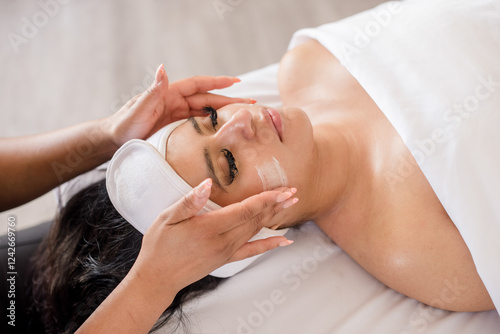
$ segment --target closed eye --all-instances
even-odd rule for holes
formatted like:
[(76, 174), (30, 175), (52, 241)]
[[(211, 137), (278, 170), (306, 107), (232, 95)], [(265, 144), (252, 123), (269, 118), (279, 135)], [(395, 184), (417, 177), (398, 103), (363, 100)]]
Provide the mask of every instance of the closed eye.
[[(238, 169), (236, 166), (236, 162), (232, 152), (224, 148), (219, 152), (223, 153), (228, 163), (228, 173), (225, 177), (226, 184), (227, 186), (232, 184), (238, 175)], [(212, 126), (215, 132), (217, 131), (216, 127), (218, 124), (218, 120), (217, 122), (218, 116), (217, 111), (212, 106), (206, 106), (202, 108), (203, 112), (207, 113), (211, 120)], [(193, 126), (200, 130), (199, 132), (201, 135), (201, 130), (196, 121), (192, 122), (197, 124)]]
[(226, 177), (227, 186), (228, 185), (232, 184), (236, 177), (238, 173), (238, 170), (236, 166), (235, 160), (233, 155), (230, 151), (226, 149), (222, 149), (221, 151), (224, 155), (228, 162), (229, 169), (229, 173)]
[(213, 107), (209, 106), (206, 106), (202, 108), (203, 112), (208, 113), (215, 131), (216, 129), (216, 125), (218, 124), (217, 120), (218, 114), (217, 116), (217, 112)]

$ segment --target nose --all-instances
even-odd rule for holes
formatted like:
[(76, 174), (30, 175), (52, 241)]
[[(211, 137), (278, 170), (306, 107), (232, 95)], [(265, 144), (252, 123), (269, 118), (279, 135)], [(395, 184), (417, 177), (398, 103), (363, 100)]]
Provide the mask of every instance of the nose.
[(255, 132), (253, 128), (252, 119), (253, 117), (251, 112), (247, 109), (242, 108), (232, 115), (230, 119), (221, 126), (216, 135), (219, 139), (227, 143), (235, 140), (239, 138), (242, 138), (246, 140), (252, 140), (255, 136)]

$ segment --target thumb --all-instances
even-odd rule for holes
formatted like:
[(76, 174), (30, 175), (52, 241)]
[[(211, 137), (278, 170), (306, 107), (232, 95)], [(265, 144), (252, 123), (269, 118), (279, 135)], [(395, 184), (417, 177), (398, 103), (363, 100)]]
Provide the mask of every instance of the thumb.
[(169, 83), (167, 74), (162, 63), (158, 68), (156, 72), (154, 81), (148, 89), (140, 97), (137, 102), (137, 105), (147, 109), (149, 107), (154, 109), (163, 97), (167, 91)]
[(203, 207), (207, 202), (211, 192), (212, 181), (209, 177), (201, 183), (173, 205), (164, 211), (162, 215), (166, 215), (169, 219), (169, 223), (175, 224), (182, 221), (192, 217), (198, 213)]

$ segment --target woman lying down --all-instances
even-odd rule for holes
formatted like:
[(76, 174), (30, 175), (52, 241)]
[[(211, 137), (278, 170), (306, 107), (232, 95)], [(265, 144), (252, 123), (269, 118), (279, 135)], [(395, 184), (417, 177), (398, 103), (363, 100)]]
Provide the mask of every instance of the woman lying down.
[[(460, 232), (467, 231), (450, 216), (463, 209), (448, 206), (452, 197), (462, 195), (454, 183), (441, 197), (442, 181), (451, 182), (461, 171), (462, 154), (472, 154), (498, 142), (498, 137), (483, 138), (496, 132), (487, 128), (488, 123), (498, 124), (498, 117), (488, 112), (499, 107), (498, 72), (493, 56), (484, 55), (485, 47), (500, 49), (499, 37), (486, 31), (499, 24), (480, 15), (493, 11), (498, 17), (499, 5), (486, 1), (454, 7), (453, 3), (410, 2), (391, 3), (340, 22), (298, 32), (280, 63), (278, 86), (283, 107), (274, 108), (263, 105), (232, 104), (216, 110), (206, 105), (206, 117), (195, 117), (168, 125), (146, 141), (134, 140), (127, 143), (116, 153), (108, 167), (107, 178), (79, 192), (62, 211), (53, 239), (66, 241), (57, 243), (40, 255), (39, 268), (52, 268), (51, 257), (64, 254), (74, 244), (87, 241), (76, 254), (78, 267), (62, 268), (56, 277), (44, 276), (35, 293), (49, 301), (48, 289), (57, 296), (67, 295), (73, 306), (84, 300), (102, 301), (128, 272), (139, 251), (142, 234), (159, 212), (209, 176), (214, 182), (210, 200), (200, 214), (237, 202), (266, 190), (282, 187), (295, 187), (300, 201), (277, 215), (272, 229), (262, 230), (260, 237), (283, 233), (286, 229), (311, 220), (359, 264), (381, 282), (400, 293), (427, 304), (454, 311), (478, 311), (495, 309), (492, 298), (478, 272), (479, 266)], [(180, 292), (172, 306), (164, 312), (164, 322), (189, 298), (217, 286), (221, 279), (235, 274), (249, 264), (237, 262), (226, 266)], [(364, 30), (363, 22), (373, 22), (375, 10), (386, 12), (386, 25), (379, 24), (380, 34), (364, 34), (369, 41), (362, 45), (351, 39)], [(445, 288), (443, 279), (453, 277), (467, 287), (458, 298), (443, 300), (439, 295)], [(77, 310), (70, 307), (62, 310), (52, 309), (51, 320), (82, 322)], [(461, 28), (460, 17), (468, 17), (471, 25), (486, 30), (481, 39), (466, 33), (471, 27)], [(440, 42), (453, 35), (459, 48), (466, 44), (468, 52), (457, 55), (455, 47)], [(434, 135), (440, 121), (450, 127), (440, 127), (446, 140), (438, 141)], [(495, 164), (492, 170), (499, 170), (497, 150), (485, 155)], [(462, 101), (465, 109), (455, 110), (444, 106)], [(476, 99), (483, 112), (466, 109)], [(474, 146), (473, 136), (483, 137), (482, 147)], [(424, 13), (428, 21), (425, 27), (418, 23)], [(468, 151), (461, 146), (464, 141), (474, 148)], [(447, 19), (450, 6), (455, 11), (452, 19)], [(432, 26), (432, 20), (439, 22), (441, 31)], [(470, 114), (461, 118), (460, 110)], [(421, 42), (433, 48), (431, 53)], [(361, 29), (344, 29), (350, 25)], [(472, 221), (479, 228), (482, 222)]]

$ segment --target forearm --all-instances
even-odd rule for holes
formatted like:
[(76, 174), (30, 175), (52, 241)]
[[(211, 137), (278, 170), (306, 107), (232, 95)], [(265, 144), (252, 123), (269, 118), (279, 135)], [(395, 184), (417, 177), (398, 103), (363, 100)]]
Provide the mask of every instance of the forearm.
[(136, 276), (132, 277), (130, 273), (92, 314), (77, 331), (78, 334), (93, 333), (148, 333), (158, 319), (164, 311), (171, 303), (176, 295), (174, 291), (168, 293), (168, 287), (164, 287), (160, 293), (152, 288), (152, 284), (147, 284), (147, 280)]
[(0, 169), (1, 173), (0, 182), (0, 212), (27, 202), (40, 196), (66, 181), (97, 166), (110, 159), (116, 148), (111, 139), (101, 128), (99, 119), (79, 124), (74, 126), (43, 134), (16, 138), (0, 138)]

